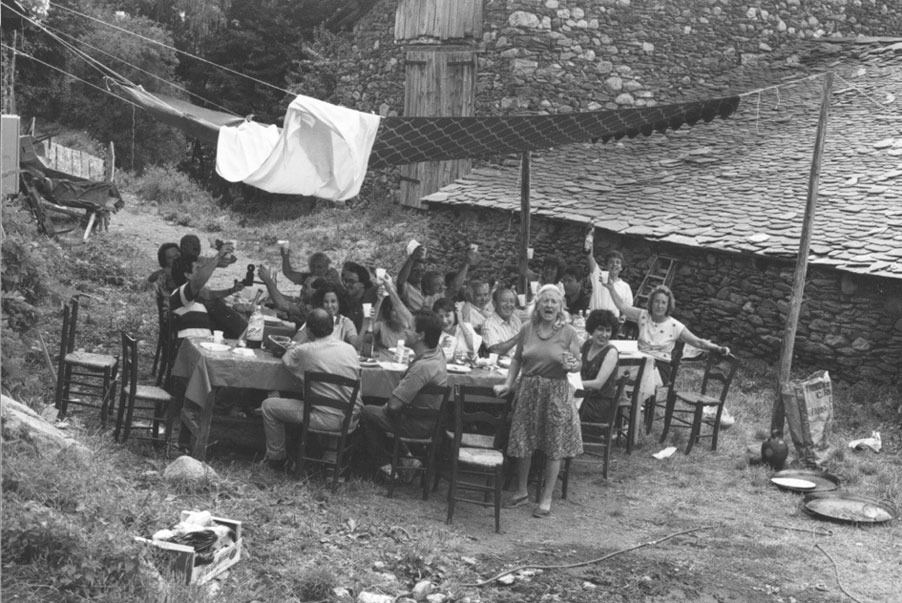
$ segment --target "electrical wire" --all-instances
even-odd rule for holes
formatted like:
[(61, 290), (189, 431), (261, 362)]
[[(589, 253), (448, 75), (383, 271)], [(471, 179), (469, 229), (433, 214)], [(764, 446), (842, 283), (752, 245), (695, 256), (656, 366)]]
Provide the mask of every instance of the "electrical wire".
[(146, 41), (200, 61), (238, 76), (242, 77), (273, 89), (288, 94), (293, 95), (296, 93), (239, 72), (230, 68), (213, 62), (201, 57), (131, 31), (106, 22), (71, 8), (63, 6), (51, 1), (49, 4), (54, 7), (63, 10), (101, 24), (121, 32), (129, 34)]
[(126, 98), (119, 96), (108, 90), (85, 80), (58, 67), (35, 57), (27, 54), (4, 43), (0, 42), (0, 47), (13, 51), (17, 55), (34, 61), (57, 71), (90, 87), (98, 90), (113, 97), (123, 101), (135, 107), (144, 108)]
[[(26, 19), (68, 48), (70, 47), (57, 36), (62, 35), (76, 43), (84, 45), (128, 66), (157, 80), (232, 115), (238, 116), (235, 112), (204, 97), (151, 72), (131, 63), (85, 41), (51, 27), (29, 19), (26, 15), (19, 13), (22, 17)], [(86, 53), (76, 48), (72, 52), (78, 52), (90, 58), (108, 70), (115, 78), (136, 85), (122, 75), (107, 67)]]

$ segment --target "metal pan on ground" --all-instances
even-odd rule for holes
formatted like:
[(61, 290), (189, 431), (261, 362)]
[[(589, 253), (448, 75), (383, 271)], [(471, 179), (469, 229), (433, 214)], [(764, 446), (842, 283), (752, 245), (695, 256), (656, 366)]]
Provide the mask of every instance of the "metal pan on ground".
[(896, 518), (896, 511), (889, 505), (877, 500), (842, 492), (814, 492), (806, 494), (803, 504), (803, 509), (809, 514), (817, 518), (846, 523), (867, 524), (875, 524), (887, 522)]
[(836, 490), (840, 484), (839, 478), (822, 470), (812, 469), (788, 469), (777, 472), (772, 476), (771, 481), (780, 488), (786, 490), (796, 492), (819, 492)]

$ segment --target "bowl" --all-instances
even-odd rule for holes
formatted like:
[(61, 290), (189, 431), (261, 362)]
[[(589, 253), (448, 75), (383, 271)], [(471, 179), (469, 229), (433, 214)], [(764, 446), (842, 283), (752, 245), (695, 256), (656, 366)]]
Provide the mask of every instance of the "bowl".
[(288, 336), (269, 335), (266, 347), (275, 357), (280, 358), (285, 354), (292, 341)]

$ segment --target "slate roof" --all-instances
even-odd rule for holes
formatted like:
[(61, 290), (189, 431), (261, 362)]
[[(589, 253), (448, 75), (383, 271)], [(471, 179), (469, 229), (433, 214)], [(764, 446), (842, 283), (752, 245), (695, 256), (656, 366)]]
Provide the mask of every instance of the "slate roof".
[[(872, 42), (806, 43), (801, 55), (786, 53), (777, 66), (749, 66), (728, 75), (723, 82), (708, 81), (713, 95), (780, 85), (745, 97), (734, 117), (691, 128), (602, 145), (578, 144), (533, 154), (531, 206), (535, 215), (585, 223), (617, 233), (697, 247), (786, 258), (795, 258), (801, 234), (824, 78), (799, 79), (828, 70), (836, 72), (819, 183), (819, 196), (809, 262), (848, 271), (902, 279), (902, 40), (883, 39)], [(519, 211), (518, 167), (481, 166), (465, 177), (424, 198), (425, 202)]]

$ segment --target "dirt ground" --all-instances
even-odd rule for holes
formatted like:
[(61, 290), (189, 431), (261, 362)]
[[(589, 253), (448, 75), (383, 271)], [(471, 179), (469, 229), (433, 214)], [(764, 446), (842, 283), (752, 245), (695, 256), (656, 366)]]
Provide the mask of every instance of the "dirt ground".
[[(575, 462), (567, 501), (556, 497), (551, 518), (532, 519), (532, 505), (502, 511), (503, 534), (493, 534), (491, 509), (459, 504), (451, 532), (459, 539), (461, 555), (477, 558), (473, 581), (522, 564), (559, 565), (583, 562), (687, 530), (696, 531), (579, 568), (548, 571), (518, 578), (511, 586), (494, 585), (478, 591), (477, 599), (503, 601), (566, 601), (725, 602), (758, 601), (813, 602), (846, 600), (839, 583), (859, 601), (898, 601), (902, 572), (902, 533), (896, 521), (888, 526), (867, 528), (819, 522), (800, 511), (800, 496), (773, 488), (764, 469), (747, 465), (746, 448), (759, 446), (752, 434), (761, 429), (740, 407), (731, 409), (738, 423), (723, 434), (718, 453), (696, 448), (688, 457), (680, 451), (664, 461), (650, 457), (660, 448), (655, 432), (630, 455), (616, 448), (612, 456), (609, 480), (603, 480), (597, 463)], [(154, 210), (129, 198), (123, 211), (113, 218), (109, 231), (126, 234), (151, 258), (162, 241), (176, 241), (193, 230), (163, 221)], [(247, 263), (278, 265), (278, 249), (260, 249), (253, 241), (239, 241), (237, 264), (216, 272), (212, 286), (229, 286), (234, 278), (243, 279)], [(444, 525), (446, 506), (440, 494), (424, 504), (413, 489), (388, 502), (396, 506), (399, 515), (418, 517), (429, 525)], [(897, 452), (874, 457), (874, 463), (891, 463), (902, 472)], [(206, 249), (208, 233), (198, 233)], [(835, 569), (825, 551), (836, 561)]]

